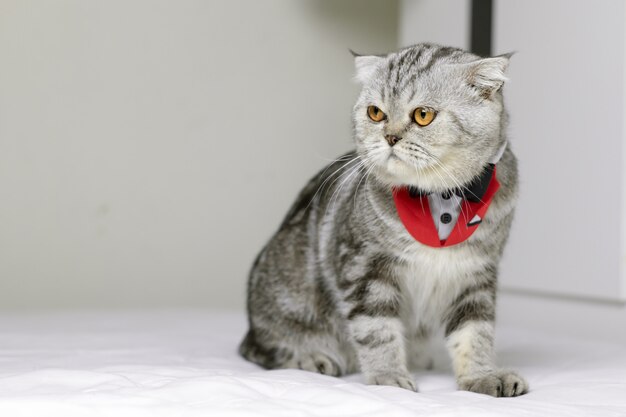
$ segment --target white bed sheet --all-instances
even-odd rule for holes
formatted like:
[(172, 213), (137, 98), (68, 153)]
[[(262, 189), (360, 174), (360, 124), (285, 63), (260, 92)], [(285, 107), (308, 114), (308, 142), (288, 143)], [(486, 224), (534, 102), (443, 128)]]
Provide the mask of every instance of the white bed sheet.
[(399, 388), (363, 385), (360, 375), (334, 378), (297, 370), (265, 371), (237, 357), (236, 348), (246, 328), (243, 314), (199, 312), (161, 312), (132, 313), (59, 313), (44, 315), (0, 315), (0, 417), (32, 416), (151, 416), (346, 416), (553, 416), (626, 416), (626, 347), (591, 341), (567, 339), (506, 328), (498, 329), (497, 344), (500, 362), (517, 369), (529, 380), (531, 390), (527, 395), (516, 398), (495, 398), (456, 390), (445, 354), (438, 356), (435, 370), (416, 373), (420, 393), (413, 393)]

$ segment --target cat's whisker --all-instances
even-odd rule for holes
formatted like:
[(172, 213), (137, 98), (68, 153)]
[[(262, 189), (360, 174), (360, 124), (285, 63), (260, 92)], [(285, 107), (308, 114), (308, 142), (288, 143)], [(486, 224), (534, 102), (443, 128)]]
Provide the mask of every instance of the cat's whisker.
[[(420, 176), (418, 168), (416, 164), (413, 165), (416, 173), (416, 177), (419, 182), (419, 180)], [(420, 202), (421, 210), (423, 211), (425, 210), (423, 204), (423, 200), (424, 199), (420, 198)]]
[[(445, 168), (439, 159), (415, 143), (415, 146), (409, 146), (409, 149), (417, 153), (422, 157), (435, 164), (433, 172), (437, 175), (441, 183), (444, 187), (449, 188), (445, 179), (438, 170), (440, 167), (445, 175), (454, 183), (457, 188), (461, 188), (460, 182), (447, 170)], [(467, 223), (468, 217), (464, 210), (464, 206), (462, 203), (460, 206), (460, 214)], [(413, 165), (416, 170), (416, 175), (419, 177), (417, 165)], [(408, 154), (415, 159), (419, 159), (415, 155)], [(422, 204), (422, 211), (423, 209), (423, 202)]]
[(341, 191), (346, 184), (352, 177), (363, 169), (364, 169), (365, 163), (366, 162), (362, 162), (362, 163), (348, 173), (344, 179), (337, 187), (331, 196), (326, 208), (326, 213), (331, 204), (334, 207), (341, 193)]
[[(434, 171), (439, 178), (442, 183), (445, 184), (445, 180), (441, 174), (437, 171), (436, 170)], [(465, 217), (463, 218), (467, 217), (463, 214), (463, 206), (461, 203), (460, 208), (460, 213)], [(438, 163), (437, 161), (434, 162)], [(438, 199), (437, 201), (439, 201)], [(439, 219), (438, 220), (439, 222)]]
[[(376, 167), (375, 163), (371, 162), (370, 163), (370, 165), (366, 170), (365, 174), (362, 176), (357, 185), (354, 193), (353, 204), (354, 202), (353, 206), (356, 207), (356, 196), (357, 198), (359, 188), (363, 180), (367, 183), (367, 179), (369, 175)], [(373, 161), (373, 156), (368, 156), (367, 161)]]
[(371, 168), (375, 167), (375, 160), (376, 154), (381, 152), (385, 149), (376, 148), (373, 148), (373, 149), (361, 157), (363, 161), (363, 165), (362, 168), (366, 170), (366, 171)]
[[(435, 159), (436, 162), (438, 166), (439, 167), (457, 184), (459, 184), (459, 182), (446, 168), (438, 159)], [(470, 221), (469, 216), (464, 212), (463, 207), (464, 209), (464, 204), (461, 204), (460, 209), (466, 223)], [(458, 189), (464, 189), (466, 190), (476, 197), (478, 197), (465, 186), (461, 186), (457, 185)], [(484, 201), (480, 198), (478, 198), (479, 202), (483, 203), (484, 205)]]
[[(459, 190), (465, 190), (477, 197), (469, 188), (461, 183), (445, 166), (438, 157), (428, 151), (420, 146), (416, 144), (415, 145), (417, 148), (431, 159), (436, 165), (434, 168), (440, 168)], [(441, 182), (447, 187), (446, 181), (443, 180), (440, 175)], [(480, 198), (479, 199), (480, 203), (484, 203)], [(463, 205), (461, 205), (461, 213), (463, 209)]]
[[(456, 187), (460, 189), (459, 182), (452, 174), (447, 171), (441, 162), (438, 159), (434, 158), (433, 159), (436, 165), (435, 168), (441, 168), (446, 175), (452, 180)], [(460, 208), (460, 214), (463, 218), (466, 224), (469, 221), (467, 213), (464, 212), (464, 205), (461, 201)], [(441, 181), (445, 184), (445, 181), (439, 172), (437, 170), (433, 171), (440, 177)]]
[[(326, 184), (336, 175), (341, 171), (347, 169), (352, 163), (356, 161), (360, 161), (360, 157), (358, 155), (340, 167), (332, 173), (322, 182), (309, 202), (305, 208), (306, 211), (316, 199), (319, 193), (322, 192)], [(321, 173), (322, 177), (333, 164), (331, 164)], [(340, 177), (340, 175), (337, 176)]]
[(343, 155), (336, 158), (329, 158), (318, 155), (318, 158), (328, 162), (328, 165), (331, 165), (337, 162), (340, 162), (352, 159), (352, 157), (351, 152), (347, 154)]
[[(430, 155), (433, 159), (438, 165), (450, 178), (453, 182), (455, 182), (457, 188), (466, 190), (467, 191), (473, 195), (473, 196), (478, 198), (481, 203), (485, 203), (472, 192), (467, 186), (463, 185), (461, 185), (457, 178), (449, 172), (449, 171), (444, 165), (439, 158), (432, 154)], [(427, 152), (426, 150), (423, 151)]]
[[(354, 166), (337, 177), (330, 185), (331, 188), (338, 180), (341, 181), (337, 187), (334, 190), (328, 202), (326, 208), (326, 212), (332, 203), (333, 204), (334, 197), (338, 194), (345, 183), (353, 174), (361, 169), (365, 163), (364, 159), (358, 156), (359, 162)], [(342, 180), (340, 179), (345, 176)]]
[[(410, 160), (419, 160), (419, 158), (413, 154), (402, 149), (398, 149), (398, 153), (406, 155), (412, 159)], [(416, 163), (412, 163), (414, 164), (411, 164), (415, 170), (416, 174), (416, 178), (419, 183), (419, 177), (420, 177), (418, 168)], [(422, 211), (424, 211), (423, 200), (421, 197), (420, 199), (419, 199)], [(409, 146), (409, 151), (418, 151)]]

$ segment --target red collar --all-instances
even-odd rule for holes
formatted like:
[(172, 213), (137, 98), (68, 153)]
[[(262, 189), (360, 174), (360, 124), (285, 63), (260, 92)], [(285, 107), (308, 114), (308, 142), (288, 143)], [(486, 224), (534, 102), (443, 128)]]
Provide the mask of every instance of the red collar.
[(464, 242), (475, 232), (487, 211), (492, 200), (500, 185), (496, 177), (496, 171), (494, 166), (493, 174), (486, 191), (479, 202), (472, 202), (464, 199), (461, 203), (461, 210), (457, 222), (449, 236), (445, 241), (440, 241), (436, 227), (432, 217), (427, 195), (411, 197), (407, 187), (393, 188), (393, 197), (399, 217), (409, 234), (422, 244), (438, 248), (452, 246)]

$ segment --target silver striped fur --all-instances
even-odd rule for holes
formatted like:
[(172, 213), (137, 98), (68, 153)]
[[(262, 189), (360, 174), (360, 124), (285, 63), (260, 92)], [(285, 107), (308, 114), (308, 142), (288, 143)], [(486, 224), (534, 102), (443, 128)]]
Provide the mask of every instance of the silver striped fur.
[[(277, 232), (260, 252), (250, 272), (247, 303), (250, 328), (239, 349), (242, 356), (268, 369), (295, 368), (336, 376), (361, 370), (368, 384), (391, 385), (417, 391), (410, 369), (432, 365), (427, 348), (429, 338), (442, 328), (459, 388), (497, 396), (515, 396), (525, 393), (529, 386), (517, 373), (496, 367), (493, 346), (498, 265), (510, 230), (518, 189), (516, 160), (509, 145), (496, 168), (501, 186), (478, 230), (466, 242), (446, 248), (430, 248), (414, 240), (399, 221), (391, 194), (392, 186), (414, 185), (426, 191), (440, 192), (470, 183), (505, 142), (507, 118), (501, 93), (510, 56), (482, 58), (462, 50), (430, 44), (419, 44), (384, 56), (355, 56), (356, 79), (363, 88), (352, 112), (356, 150), (337, 159), (313, 178), (301, 192)], [(421, 106), (438, 111), (432, 124), (422, 128), (411, 120), (412, 110)], [(387, 114), (385, 122), (375, 123), (367, 117), (367, 106), (377, 106)], [(385, 140), (385, 134), (403, 138), (392, 148)]]

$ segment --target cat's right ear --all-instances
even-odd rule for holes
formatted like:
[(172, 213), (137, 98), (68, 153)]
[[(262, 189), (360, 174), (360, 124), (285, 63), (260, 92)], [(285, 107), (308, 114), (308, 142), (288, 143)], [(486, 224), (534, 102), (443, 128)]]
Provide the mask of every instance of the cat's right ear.
[(356, 73), (355, 76), (356, 81), (362, 84), (366, 84), (373, 76), (386, 58), (374, 55), (360, 55), (355, 53), (354, 51), (350, 50), (350, 51), (354, 57)]
[(486, 99), (490, 98), (498, 91), (499, 91), (507, 79), (505, 74), (509, 64), (509, 61), (513, 53), (509, 53), (493, 57), (483, 58), (465, 65), (467, 72), (468, 83), (479, 92), (482, 97)]

